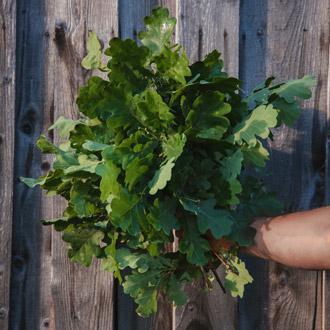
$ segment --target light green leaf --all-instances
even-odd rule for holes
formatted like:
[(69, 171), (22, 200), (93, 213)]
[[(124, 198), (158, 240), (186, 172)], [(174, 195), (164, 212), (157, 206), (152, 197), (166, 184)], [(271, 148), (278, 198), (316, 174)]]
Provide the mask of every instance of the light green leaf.
[(171, 158), (163, 165), (160, 168), (155, 174), (153, 178), (149, 183), (149, 187), (150, 189), (149, 193), (152, 195), (156, 194), (158, 190), (160, 190), (164, 189), (168, 181), (170, 181), (172, 174), (172, 168), (173, 168), (175, 164), (174, 162), (174, 158)]
[(168, 48), (170, 47), (165, 46), (160, 54), (153, 59), (153, 61), (156, 65), (158, 74), (161, 75), (164, 80), (169, 80), (169, 81), (173, 80), (183, 85), (186, 85), (186, 77), (191, 76), (191, 72), (189, 66), (189, 61), (184, 50), (180, 55), (180, 46), (176, 45), (178, 46), (174, 49), (174, 47)]
[(277, 123), (277, 118), (278, 112), (271, 104), (267, 106), (261, 105), (254, 109), (250, 114), (243, 122), (236, 125), (233, 130), (234, 134), (234, 141), (240, 144), (244, 141), (251, 146), (255, 146), (257, 142), (256, 136), (263, 138), (267, 138), (270, 132), (269, 128), (275, 127)]
[(172, 135), (171, 135), (165, 140), (162, 143), (162, 145), (163, 153), (167, 160), (171, 159), (172, 157), (175, 161), (182, 153), (186, 142), (186, 138), (185, 134), (176, 133)]
[(154, 54), (159, 54), (162, 50), (165, 45), (169, 45), (171, 40), (174, 29), (176, 22), (176, 18), (170, 18), (168, 9), (160, 7), (159, 8), (153, 9), (151, 15), (144, 18), (144, 22), (146, 26), (147, 31), (143, 31), (139, 32), (138, 36), (142, 43), (144, 45), (150, 49)]
[(122, 278), (116, 258), (117, 253), (116, 246), (116, 242), (119, 236), (117, 232), (113, 233), (115, 234), (108, 234), (111, 240), (111, 243), (104, 249), (105, 255), (106, 253), (106, 258), (102, 258), (101, 268), (106, 271), (112, 272), (117, 279), (118, 279), (119, 283), (122, 283)]
[(101, 56), (102, 55), (101, 50), (101, 45), (99, 41), (95, 32), (90, 30), (87, 42), (87, 47), (88, 53), (83, 59), (81, 63), (81, 64), (85, 69), (90, 70), (101, 68), (105, 67), (102, 63)]
[(92, 156), (88, 156), (84, 154), (78, 155), (78, 159), (79, 165), (73, 165), (68, 167), (64, 169), (64, 173), (67, 174), (73, 173), (78, 171), (82, 171), (91, 173), (95, 173), (96, 168), (100, 163), (100, 162), (96, 156), (92, 158)]
[(139, 122), (146, 127), (153, 131), (157, 132), (163, 128), (167, 128), (172, 121), (174, 117), (169, 108), (167, 104), (163, 101), (161, 96), (152, 88), (148, 88), (142, 93), (134, 96), (134, 100), (136, 107), (134, 110), (135, 117), (138, 118)]
[(59, 150), (56, 146), (49, 141), (44, 135), (40, 135), (39, 139), (37, 140), (36, 144), (40, 150), (44, 153), (51, 153), (56, 154)]
[(36, 179), (32, 178), (24, 177), (20, 176), (22, 177), (19, 177), (20, 181), (24, 183), (26, 185), (31, 188), (33, 188), (38, 185), (42, 185), (46, 182), (47, 178), (47, 176), (41, 177)]
[(101, 194), (100, 198), (102, 202), (103, 202), (107, 201), (110, 196), (111, 196), (115, 197), (119, 195), (121, 188), (120, 184), (118, 183), (117, 179), (120, 173), (120, 169), (111, 161), (108, 160), (103, 163), (96, 166), (95, 173), (102, 177), (101, 181), (100, 182), (100, 188)]
[(245, 263), (236, 257), (235, 259), (231, 261), (231, 262), (238, 272), (238, 275), (228, 270), (227, 271), (224, 284), (226, 289), (230, 291), (230, 292), (233, 297), (237, 297), (238, 296), (242, 298), (243, 297), (244, 289), (245, 285), (253, 282), (253, 279), (245, 267)]
[(68, 119), (62, 116), (60, 116), (52, 126), (50, 126), (48, 130), (58, 129), (60, 137), (68, 137), (71, 131), (75, 129), (76, 125), (77, 125), (82, 122), (80, 120), (76, 120)]
[(101, 151), (109, 147), (109, 145), (101, 143), (94, 141), (87, 140), (82, 146), (83, 146), (83, 148), (89, 151)]

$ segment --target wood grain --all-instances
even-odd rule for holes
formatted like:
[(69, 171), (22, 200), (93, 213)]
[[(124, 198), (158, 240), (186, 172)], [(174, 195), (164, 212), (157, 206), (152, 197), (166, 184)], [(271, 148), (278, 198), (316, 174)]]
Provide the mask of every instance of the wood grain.
[(15, 117), (15, 155), (14, 178), (13, 220), (12, 233), (12, 257), (10, 303), (10, 329), (19, 329), (26, 328), (31, 329), (38, 328), (38, 318), (40, 307), (39, 301), (40, 260), (40, 226), (39, 222), (40, 216), (40, 191), (36, 189), (30, 189), (18, 180), (19, 176), (35, 177), (40, 174), (40, 154), (34, 143), (41, 132), (42, 120), (42, 97), (43, 91), (42, 76), (43, 68), (41, 64), (43, 60), (43, 11), (38, 0), (32, 0), (28, 2), (17, 1), (17, 22), (16, 35), (18, 48), (16, 54), (16, 89), (15, 100), (16, 104)]
[[(211, 1), (180, 1), (178, 4), (178, 18), (177, 41), (183, 45), (191, 62), (203, 59), (205, 55), (214, 49), (218, 49), (222, 54), (227, 72), (232, 75), (238, 76), (238, 69), (239, 59), (238, 55), (239, 41), (239, 1), (227, 1), (229, 0), (217, 1), (213, 0)], [(176, 325), (177, 329), (191, 329), (206, 330), (223, 328), (224, 329), (236, 329), (236, 316), (237, 318), (236, 300), (230, 297), (230, 295), (224, 295), (215, 282), (215, 290), (211, 293), (200, 292), (201, 283), (195, 283), (185, 288), (189, 298), (188, 302), (185, 306), (176, 309)], [(218, 269), (219, 275), (223, 276), (221, 269)]]
[(16, 2), (9, 0), (7, 1), (2, 1), (0, 5), (0, 71), (1, 75), (0, 86), (0, 174), (1, 181), (0, 188), (0, 328), (4, 330), (8, 329), (8, 322), (10, 294), (10, 280), (12, 221), (13, 176), (14, 160), (14, 134), (15, 94), (15, 71), (16, 29)]
[[(85, 1), (67, 1), (47, 2), (46, 7), (47, 57), (47, 64), (44, 81), (45, 85), (45, 101), (44, 105), (46, 114), (44, 124), (45, 128), (55, 119), (62, 115), (69, 118), (75, 118), (79, 115), (75, 102), (79, 87), (83, 85), (91, 73), (82, 68), (80, 64), (82, 59), (86, 53), (86, 40), (89, 30), (95, 31), (102, 43), (106, 45), (111, 37), (118, 35), (118, 11), (117, 2), (112, 0), (102, 1), (103, 2)], [(99, 262), (95, 261), (90, 268), (71, 263), (67, 257), (67, 249), (61, 238), (59, 233), (53, 231), (51, 235), (43, 238), (51, 242), (51, 277), (45, 290), (51, 289), (51, 307), (47, 315), (43, 315), (45, 320), (49, 320), (48, 327), (55, 329), (112, 329), (114, 320), (113, 309), (113, 279), (111, 274), (101, 271)], [(59, 215), (63, 211), (64, 203), (57, 200), (53, 202), (52, 207), (45, 209), (44, 213), (48, 217)], [(58, 143), (58, 135), (48, 135)], [(43, 307), (47, 302), (47, 297), (45, 293)], [(44, 253), (49, 255), (49, 251)]]
[[(267, 1), (250, 0), (252, 1), (242, 1), (240, 9), (240, 45), (239, 60), (239, 76), (243, 83), (243, 93), (246, 97), (254, 87), (265, 79), (266, 71), (266, 56), (267, 24)], [(238, 307), (239, 313), (238, 318), (239, 330), (262, 329), (268, 329), (268, 262), (254, 257), (242, 255), (242, 259), (244, 260), (249, 271), (254, 279), (253, 283), (246, 286), (243, 299), (238, 299)], [(259, 175), (251, 169), (246, 169), (245, 174)]]
[[(268, 1), (267, 20), (266, 75), (274, 74), (279, 79), (286, 79), (299, 78), (306, 74), (312, 74), (318, 79), (318, 85), (314, 90), (312, 99), (303, 103), (303, 113), (294, 128), (280, 127), (274, 131), (274, 141), (268, 143), (271, 150), (271, 160), (267, 169), (270, 174), (268, 181), (284, 202), (287, 212), (292, 211), (309, 209), (323, 205), (324, 201), (324, 187), (325, 153), (327, 133), (326, 129), (327, 113), (327, 90), (329, 51), (329, 20), (328, 1), (314, 1)], [(272, 263), (270, 267), (269, 288), (269, 327), (273, 329), (321, 329), (321, 303), (322, 299), (321, 282), (321, 272), (296, 270)]]

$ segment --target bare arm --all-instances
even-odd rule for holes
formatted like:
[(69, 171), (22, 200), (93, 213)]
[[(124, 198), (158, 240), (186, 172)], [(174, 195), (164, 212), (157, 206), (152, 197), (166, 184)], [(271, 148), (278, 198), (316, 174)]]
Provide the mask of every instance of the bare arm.
[(257, 231), (254, 241), (254, 245), (247, 248), (242, 248), (242, 252), (246, 253), (266, 259), (275, 261), (291, 267), (314, 269), (330, 269), (330, 206), (326, 206), (306, 211), (302, 211), (283, 215), (269, 218), (259, 218), (254, 221), (252, 225)]

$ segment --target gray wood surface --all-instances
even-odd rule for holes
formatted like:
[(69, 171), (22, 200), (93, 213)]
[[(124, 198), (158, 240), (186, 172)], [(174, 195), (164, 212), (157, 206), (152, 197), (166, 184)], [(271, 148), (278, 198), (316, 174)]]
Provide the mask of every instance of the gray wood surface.
[[(108, 39), (118, 35), (118, 10), (116, 1), (109, 0), (101, 2), (87, 1), (65, 1), (47, 2), (45, 10), (46, 24), (45, 29), (46, 35), (46, 56), (44, 82), (45, 86), (44, 111), (44, 132), (57, 143), (58, 137), (47, 132), (46, 127), (61, 115), (71, 118), (77, 117), (78, 113), (75, 102), (79, 88), (91, 74), (82, 68), (80, 63), (86, 52), (86, 40), (89, 30), (95, 31), (102, 42), (107, 45)], [(70, 262), (67, 257), (67, 249), (60, 237), (60, 233), (54, 232), (49, 233), (46, 228), (43, 238), (47, 242), (44, 246), (43, 254), (46, 262), (47, 274), (51, 274), (51, 278), (44, 278), (42, 300), (43, 312), (41, 318), (45, 327), (47, 326), (53, 329), (112, 329), (114, 320), (113, 309), (113, 279), (111, 274), (100, 270), (99, 263), (94, 260), (93, 267), (87, 268)], [(50, 218), (61, 214), (64, 204), (61, 200), (45, 201), (49, 198), (44, 198), (42, 203), (49, 203), (43, 209), (43, 216)], [(51, 300), (46, 294), (51, 290)]]
[(0, 329), (4, 330), (8, 329), (8, 323), (10, 295), (11, 242), (12, 227), (12, 208), (13, 186), (14, 154), (14, 125), (15, 103), (15, 75), (16, 21), (16, 5), (15, 1), (8, 0), (1, 3), (0, 8), (0, 99), (0, 197)]
[(18, 176), (36, 176), (47, 171), (52, 161), (52, 157), (39, 155), (34, 142), (42, 131), (51, 141), (59, 142), (59, 137), (46, 129), (61, 115), (74, 118), (79, 116), (75, 102), (79, 88), (92, 73), (82, 69), (80, 62), (86, 52), (86, 40), (89, 30), (94, 30), (104, 45), (114, 36), (136, 39), (137, 32), (143, 28), (143, 17), (158, 5), (166, 5), (178, 19), (175, 40), (183, 45), (191, 61), (201, 59), (215, 48), (222, 52), (227, 72), (243, 79), (246, 94), (267, 76), (274, 74), (279, 80), (297, 78), (311, 73), (319, 80), (311, 101), (304, 102), (303, 114), (293, 129), (281, 127), (274, 130), (274, 141), (266, 143), (271, 150), (271, 160), (267, 166), (265, 179), (284, 203), (287, 212), (314, 208), (325, 204), (330, 206), (330, 115), (328, 95), (329, 55), (329, 1), (225, 0), (194, 1), (186, 0), (102, 0), (12, 1), (3, 0), (0, 7), (0, 70), (1, 74), (0, 89), (1, 114), (0, 129), (0, 329), (8, 329), (105, 330), (238, 329), (242, 330), (293, 329), (330, 329), (329, 309), (330, 305), (329, 272), (297, 270), (243, 256), (255, 281), (246, 288), (244, 299), (233, 299), (217, 288), (210, 293), (200, 291), (201, 283), (185, 287), (190, 299), (187, 305), (175, 309), (163, 296), (159, 296), (159, 311), (147, 320), (135, 315), (135, 304), (122, 290), (109, 273), (101, 271), (97, 260), (90, 269), (71, 263), (67, 257), (67, 249), (60, 236), (49, 227), (41, 227), (39, 219), (59, 216), (65, 205), (60, 199), (47, 197), (37, 189), (30, 190), (18, 181)]
[[(238, 76), (239, 52), (239, 1), (227, 1), (229, 0), (217, 1), (213, 0), (211, 1), (180, 1), (178, 4), (178, 11), (177, 15), (178, 19), (177, 40), (183, 45), (191, 62), (203, 59), (205, 55), (215, 49), (221, 52), (225, 63), (225, 68), (229, 74)], [(224, 295), (222, 291), (215, 281), (214, 286), (215, 290), (212, 293), (200, 292), (201, 284), (197, 283), (185, 287), (189, 298), (188, 303), (184, 306), (176, 309), (176, 328), (181, 330), (186, 329), (207, 330), (223, 328), (224, 329), (236, 329), (237, 317), (236, 299), (234, 299), (229, 295)], [(222, 278), (223, 276), (221, 269), (217, 270)]]
[[(308, 74), (314, 75), (318, 79), (318, 84), (314, 91), (312, 99), (303, 103), (304, 112), (293, 129), (284, 127), (274, 130), (274, 142), (268, 143), (271, 150), (271, 160), (267, 169), (271, 174), (269, 181), (274, 189), (285, 203), (287, 212), (310, 209), (324, 204), (324, 168), (327, 131), (328, 89), (329, 43), (329, 20), (328, 1), (313, 1), (304, 0), (287, 2), (273, 1), (268, 1), (267, 16), (266, 63), (266, 75), (274, 74), (280, 79), (290, 79)], [(322, 316), (322, 279), (321, 272), (292, 269), (271, 263), (270, 267), (269, 282), (269, 328), (274, 329), (320, 329)]]
[(43, 60), (43, 26), (42, 7), (38, 0), (32, 0), (28, 2), (17, 1), (17, 38), (16, 67), (16, 91), (15, 100), (16, 104), (15, 119), (15, 151), (14, 184), (13, 218), (12, 233), (12, 254), (10, 316), (10, 329), (33, 329), (38, 328), (39, 301), (38, 297), (40, 292), (39, 282), (40, 278), (40, 226), (39, 222), (40, 214), (40, 191), (36, 189), (30, 189), (18, 180), (18, 176), (38, 176), (40, 172), (40, 154), (35, 146), (35, 142), (41, 131), (42, 117), (42, 74), (43, 68), (41, 64)]
[[(267, 29), (267, 1), (250, 0), (241, 2), (240, 13), (240, 28), (239, 61), (239, 76), (243, 83), (243, 94), (246, 95), (259, 83), (265, 79), (266, 71), (266, 51)], [(244, 294), (244, 298), (238, 300), (238, 305), (239, 313), (238, 324), (240, 330), (263, 329), (268, 329), (268, 262), (254, 257), (250, 257), (246, 255), (241, 256), (245, 262), (254, 280), (252, 284), (247, 285)], [(253, 171), (247, 170), (247, 174), (257, 174)]]

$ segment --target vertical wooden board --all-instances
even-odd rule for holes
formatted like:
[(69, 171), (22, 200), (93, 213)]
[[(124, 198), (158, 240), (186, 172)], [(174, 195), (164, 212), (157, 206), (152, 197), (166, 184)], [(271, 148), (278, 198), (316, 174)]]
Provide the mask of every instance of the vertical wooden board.
[(27, 328), (31, 329), (38, 328), (39, 299), (40, 259), (40, 226), (39, 222), (40, 214), (40, 191), (36, 189), (30, 189), (19, 181), (19, 176), (37, 177), (40, 173), (40, 153), (34, 144), (41, 130), (42, 120), (42, 73), (43, 51), (42, 42), (43, 20), (43, 8), (39, 0), (32, 0), (28, 2), (17, 0), (17, 26), (16, 33), (17, 43), (16, 57), (15, 132), (14, 196), (13, 203), (12, 250), (11, 284), (10, 291), (10, 329), (16, 329)]
[[(267, 1), (249, 0), (251, 1), (241, 1), (240, 14), (239, 76), (243, 83), (242, 89), (244, 90), (243, 94), (246, 96), (254, 87), (265, 79), (266, 70), (265, 63), (267, 14)], [(246, 286), (243, 299), (238, 299), (238, 325), (240, 330), (261, 329), (268, 329), (268, 262), (254, 257), (243, 255), (241, 256), (254, 280), (253, 283)], [(254, 170), (246, 169), (244, 174), (253, 175), (258, 175)]]
[[(327, 103), (325, 107), (327, 110), (326, 136), (327, 136), (326, 144), (325, 177), (325, 195), (324, 204), (330, 207), (330, 101), (330, 63), (328, 63), (327, 96)], [(323, 281), (322, 294), (323, 292), (322, 307), (323, 307), (322, 312), (322, 330), (330, 329), (330, 315), (329, 311), (330, 307), (330, 271), (323, 271), (322, 277)], [(329, 12), (330, 8), (328, 6), (327, 11)]]
[[(172, 306), (162, 294), (159, 295), (158, 302), (157, 313), (149, 318), (143, 318), (138, 316), (135, 311), (136, 307), (135, 303), (128, 295), (124, 294), (122, 287), (117, 284), (116, 309), (116, 329), (122, 330), (127, 330), (131, 329), (138, 330), (146, 329), (161, 330), (168, 330), (172, 328), (173, 316), (173, 310)], [(144, 1), (143, 5), (139, 2), (135, 1), (121, 0), (119, 3), (119, 36), (123, 39), (129, 38), (137, 40), (137, 33), (142, 30), (144, 30), (144, 17), (150, 14), (152, 9), (159, 6), (163, 6), (168, 8), (171, 16), (176, 16), (176, 0), (152, 0)]]
[[(46, 127), (61, 115), (70, 118), (75, 118), (79, 115), (75, 101), (80, 87), (84, 84), (91, 73), (82, 68), (80, 63), (86, 52), (86, 41), (89, 29), (95, 31), (105, 46), (111, 37), (118, 35), (117, 0), (108, 0), (100, 2), (90, 1), (63, 1), (59, 0), (54, 3), (50, 1), (46, 3), (46, 28), (47, 46), (46, 50), (47, 58), (44, 78), (45, 90), (45, 99), (44, 104), (45, 114), (44, 129), (49, 138), (58, 142), (58, 137), (46, 131)], [(53, 231), (51, 239), (51, 277), (49, 281), (52, 296), (50, 311), (45, 311), (49, 316), (45, 318), (49, 320), (48, 327), (56, 329), (112, 329), (114, 317), (113, 312), (113, 279), (112, 275), (101, 270), (99, 262), (95, 260), (90, 268), (71, 263), (67, 256), (67, 249), (59, 233)], [(61, 214), (65, 205), (63, 201), (55, 200), (52, 206), (44, 210), (45, 217), (50, 218)], [(44, 289), (43, 307), (47, 304), (47, 293), (49, 287)]]
[[(239, 27), (239, 1), (231, 1), (227, 0), (219, 1), (188, 1), (182, 0), (178, 2), (178, 17), (177, 42), (183, 45), (191, 62), (203, 59), (205, 55), (215, 49), (221, 52), (224, 60), (226, 72), (237, 77), (239, 59), (238, 55), (239, 39), (238, 31)], [(196, 329), (201, 330), (220, 329), (236, 329), (236, 300), (229, 295), (224, 295), (215, 281), (214, 286), (214, 291), (211, 293), (200, 292), (201, 283), (195, 283), (186, 287), (186, 291), (188, 295), (188, 303), (184, 306), (176, 309), (176, 329)], [(218, 269), (219, 275), (223, 277), (222, 269)]]
[(4, 330), (8, 329), (10, 275), (11, 253), (12, 212), (13, 182), (14, 154), (14, 134), (15, 94), (15, 73), (16, 9), (16, 1), (7, 0), (1, 2), (0, 9), (0, 24), (1, 28), (0, 35), (0, 70), (1, 74), (0, 87), (0, 114), (1, 118), (0, 123), (0, 175), (1, 179), (0, 192), (0, 328)]
[[(322, 205), (324, 201), (324, 166), (325, 160), (327, 105), (327, 90), (329, 51), (329, 20), (328, 1), (303, 1), (268, 1), (267, 24), (266, 75), (275, 75), (278, 79), (299, 78), (306, 74), (312, 74), (318, 79), (318, 85), (314, 90), (312, 99), (303, 103), (303, 113), (294, 128), (281, 127), (273, 131), (274, 135), (274, 141), (268, 143), (271, 150), (271, 160), (268, 165), (267, 169), (270, 174), (267, 181), (285, 203), (286, 212), (315, 208)], [(320, 272), (314, 271), (295, 270), (272, 263), (270, 267), (269, 290), (269, 327), (273, 329), (319, 329), (321, 325), (321, 279)]]

